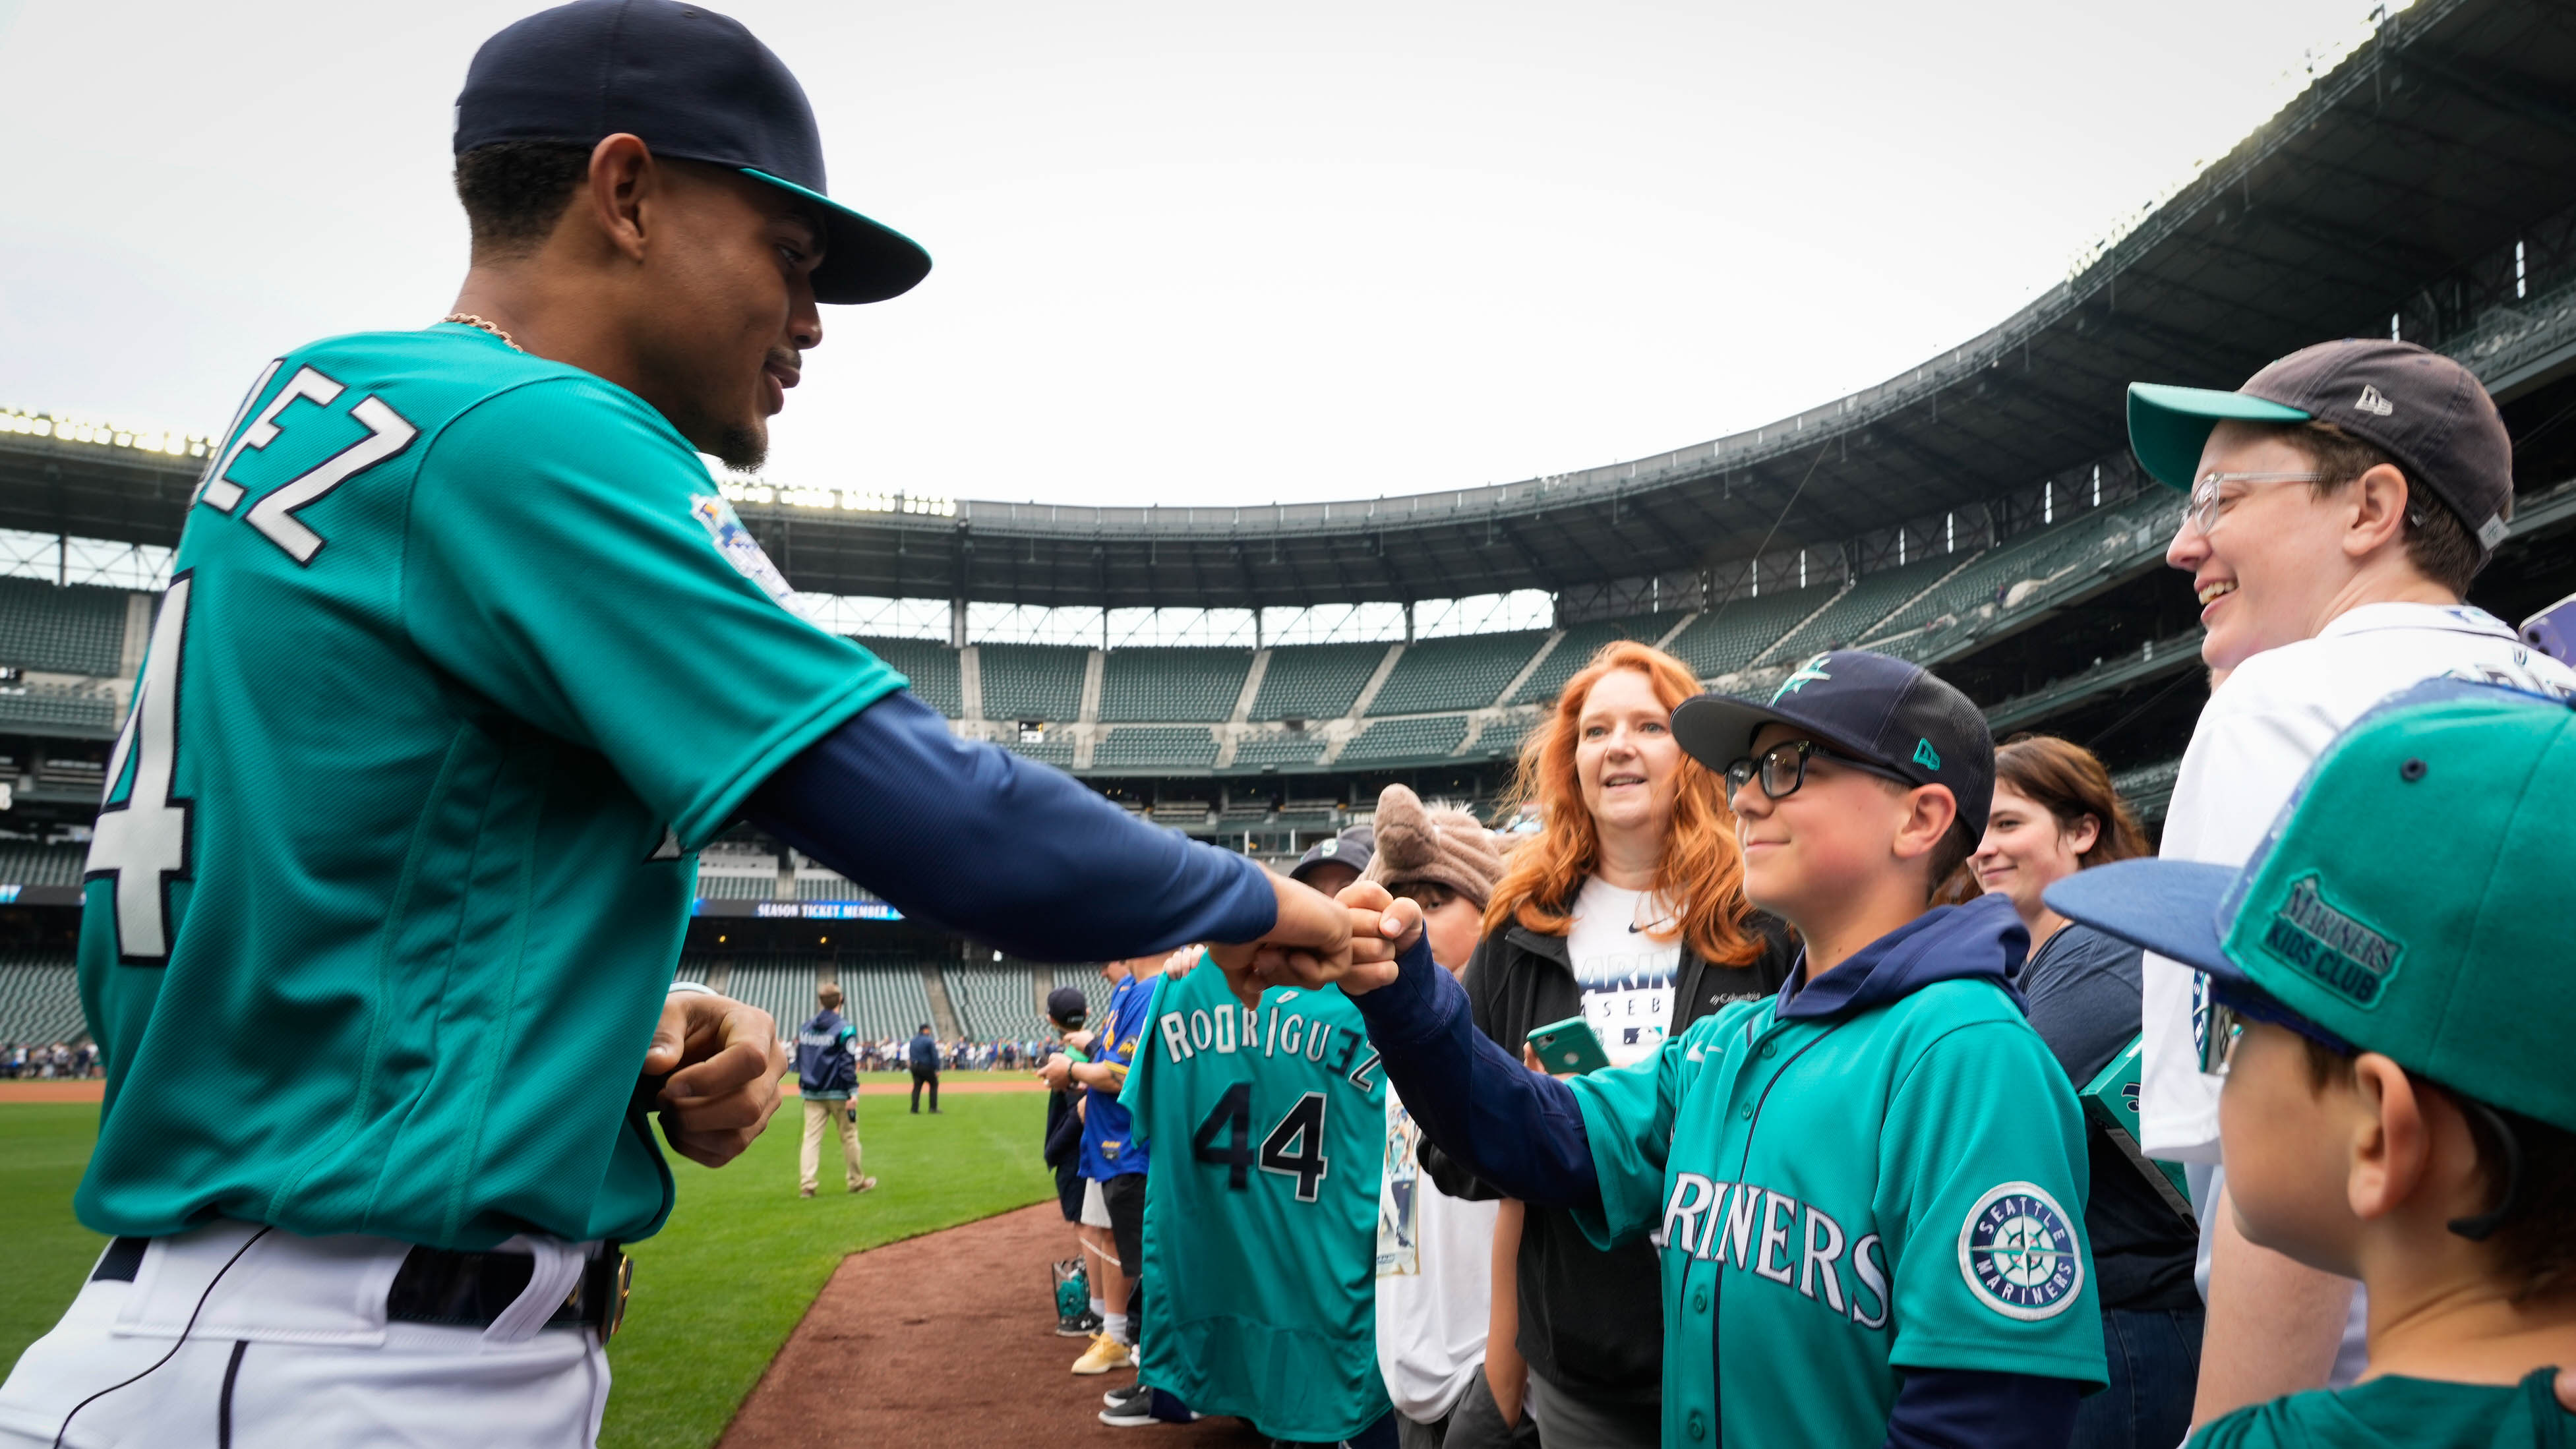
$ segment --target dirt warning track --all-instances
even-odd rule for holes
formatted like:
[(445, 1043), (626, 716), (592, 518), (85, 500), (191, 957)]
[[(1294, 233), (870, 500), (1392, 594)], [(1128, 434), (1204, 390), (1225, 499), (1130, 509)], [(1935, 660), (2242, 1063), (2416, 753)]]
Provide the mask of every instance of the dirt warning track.
[(841, 1264), (720, 1441), (720, 1449), (843, 1449), (852, 1443), (901, 1445), (905, 1449), (978, 1449), (1014, 1445), (1125, 1445), (1129, 1449), (1259, 1449), (1265, 1438), (1237, 1419), (1116, 1430), (1097, 1422), (1103, 1391), (1134, 1382), (1132, 1370), (1081, 1379), (1067, 1372), (1085, 1341), (1056, 1337), (1047, 1300), (1048, 1262), (1074, 1255), (1072, 1231), (1052, 1202), (850, 1256)]

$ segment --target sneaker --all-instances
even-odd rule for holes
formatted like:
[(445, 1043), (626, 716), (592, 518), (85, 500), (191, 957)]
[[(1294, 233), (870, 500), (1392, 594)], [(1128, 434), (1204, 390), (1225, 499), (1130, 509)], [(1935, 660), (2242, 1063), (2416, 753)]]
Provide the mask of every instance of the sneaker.
[(1071, 1373), (1078, 1375), (1098, 1375), (1118, 1369), (1135, 1367), (1136, 1361), (1132, 1349), (1103, 1333), (1094, 1337), (1089, 1348), (1071, 1367)]
[(1155, 1391), (1141, 1384), (1104, 1395), (1105, 1408), (1097, 1415), (1101, 1423), (1114, 1427), (1139, 1427), (1157, 1422), (1152, 1412)]
[(1099, 1336), (1103, 1327), (1100, 1317), (1086, 1308), (1077, 1314), (1060, 1316), (1056, 1332), (1059, 1336), (1071, 1338), (1076, 1337), (1089, 1338)]
[(812, 1187), (806, 1187), (801, 1189), (799, 1194), (800, 1198), (809, 1199), (813, 1198), (816, 1194), (816, 1189)]
[(853, 1194), (863, 1193), (875, 1189), (878, 1185), (878, 1179), (872, 1176), (865, 1176), (857, 1183), (850, 1185), (848, 1190)]

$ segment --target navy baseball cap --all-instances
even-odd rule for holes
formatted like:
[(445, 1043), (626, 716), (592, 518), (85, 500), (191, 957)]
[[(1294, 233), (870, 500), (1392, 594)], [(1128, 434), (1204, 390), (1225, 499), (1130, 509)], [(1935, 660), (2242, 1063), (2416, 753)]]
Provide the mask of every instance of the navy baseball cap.
[(1982, 836), (1990, 808), (1994, 773), (1994, 745), (1983, 713), (1953, 686), (1908, 661), (1864, 650), (1833, 650), (1806, 659), (1766, 701), (1709, 694), (1685, 700), (1672, 714), (1672, 732), (1685, 751), (1715, 771), (1751, 754), (1751, 743), (1764, 724), (1779, 723), (1809, 732), (1823, 742), (1917, 784), (1949, 787), (1961, 822), (1973, 836)]
[(2275, 360), (2233, 392), (2133, 382), (2128, 389), (2127, 420), (2134, 454), (2153, 478), (2189, 494), (2206, 441), (2218, 422), (2231, 420), (2284, 425), (2322, 420), (2379, 448), (2461, 521), (2484, 555), (2506, 538), (2513, 491), (2511, 439), (2492, 399), (2475, 375), (2453, 359), (2401, 340), (2362, 338), (2316, 344)]
[(1079, 989), (1068, 986), (1060, 986), (1052, 989), (1046, 1000), (1046, 1011), (1049, 1018), (1058, 1024), (1070, 1028), (1079, 1028), (1086, 1019), (1088, 1011), (1087, 999)]
[(1339, 834), (1311, 845), (1289, 873), (1290, 878), (1304, 884), (1317, 866), (1329, 862), (1343, 864), (1358, 872), (1365, 873), (1373, 858), (1374, 840), (1373, 826), (1361, 825), (1348, 828)]
[(877, 302), (902, 294), (923, 279), (932, 263), (918, 243), (828, 197), (819, 131), (805, 93), (784, 64), (739, 22), (698, 5), (668, 0), (576, 0), (517, 21), (488, 39), (476, 53), (456, 104), (454, 150), (459, 155), (492, 143), (542, 141), (588, 146), (619, 132), (639, 136), (656, 155), (727, 167), (816, 203), (827, 226), (825, 257), (812, 278), (817, 301), (838, 304)]

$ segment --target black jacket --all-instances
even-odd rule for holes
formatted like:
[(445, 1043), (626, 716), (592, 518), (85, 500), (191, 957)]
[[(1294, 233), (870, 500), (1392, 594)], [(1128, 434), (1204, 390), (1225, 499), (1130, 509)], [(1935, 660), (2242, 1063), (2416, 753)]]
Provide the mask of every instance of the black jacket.
[[(1528, 1207), (1518, 1255), (1519, 1348), (1533, 1371), (1570, 1396), (1593, 1401), (1652, 1401), (1660, 1397), (1662, 1304), (1656, 1252), (1641, 1240), (1606, 1252), (1592, 1247), (1566, 1209)], [(1567, 938), (1543, 935), (1516, 924), (1482, 940), (1461, 979), (1478, 1029), (1517, 1057), (1530, 1029), (1582, 1015), (1582, 994), (1570, 964)], [(1744, 967), (1712, 966), (1683, 945), (1676, 980), (1672, 1033), (1732, 1002), (1776, 995), (1797, 955), (1784, 924), (1758, 913), (1751, 922), (1762, 943), (1762, 953)], [(1424, 1141), (1419, 1160), (1441, 1190), (1455, 1197), (1490, 1199), (1501, 1195)]]

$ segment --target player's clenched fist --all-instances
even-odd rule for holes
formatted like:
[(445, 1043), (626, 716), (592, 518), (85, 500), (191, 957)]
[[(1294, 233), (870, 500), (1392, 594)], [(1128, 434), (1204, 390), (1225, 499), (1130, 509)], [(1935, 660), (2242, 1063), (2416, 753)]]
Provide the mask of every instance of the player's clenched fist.
[(1283, 875), (1270, 872), (1278, 912), (1271, 930), (1259, 941), (1210, 945), (1209, 952), (1225, 975), (1234, 994), (1248, 1006), (1257, 1004), (1261, 991), (1270, 985), (1289, 984), (1319, 985), (1339, 978), (1351, 963), (1351, 916), (1323, 894)]
[(772, 1015), (763, 1009), (719, 995), (677, 991), (669, 996), (641, 1070), (646, 1078), (669, 1075), (657, 1098), (665, 1138), (674, 1150), (706, 1167), (719, 1167), (737, 1157), (763, 1129), (781, 1101), (780, 1080), (788, 1065)]

